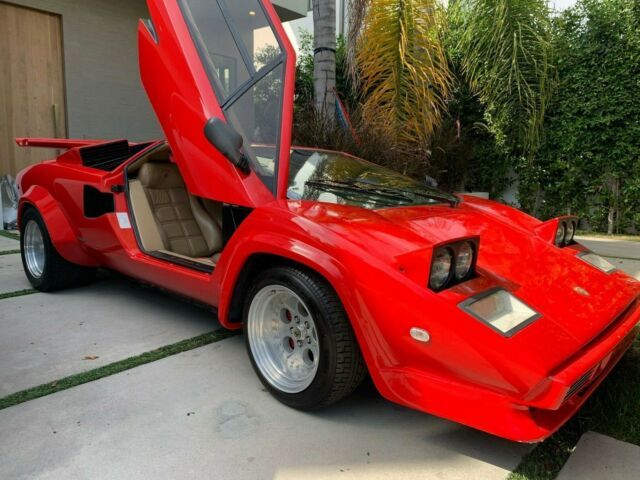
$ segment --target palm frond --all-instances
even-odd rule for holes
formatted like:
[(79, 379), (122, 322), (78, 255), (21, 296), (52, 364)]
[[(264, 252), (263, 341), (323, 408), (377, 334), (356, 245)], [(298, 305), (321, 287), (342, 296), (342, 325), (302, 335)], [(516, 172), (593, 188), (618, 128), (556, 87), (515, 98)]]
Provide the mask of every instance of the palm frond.
[(362, 112), (367, 121), (378, 128), (381, 132), (397, 139), (399, 145), (426, 149), (436, 126), (440, 123), (451, 87), (451, 77), (441, 35), (445, 18), (438, 0), (375, 0), (368, 5), (356, 46), (355, 59), (359, 74), (358, 78), (363, 100)]
[(539, 143), (545, 112), (555, 84), (555, 69), (553, 65), (552, 37), (549, 12), (545, 0), (458, 0), (452, 8), (451, 17), (459, 34), (456, 47), (463, 72), (472, 88), (479, 96), (493, 119), (515, 141), (516, 149), (526, 154), (534, 153)]
[(349, 22), (347, 36), (347, 67), (353, 83), (357, 84), (358, 80), (357, 71), (357, 66), (355, 56), (356, 50), (355, 46), (358, 44), (359, 38), (362, 32), (367, 10), (371, 0), (349, 0), (348, 7), (349, 17)]

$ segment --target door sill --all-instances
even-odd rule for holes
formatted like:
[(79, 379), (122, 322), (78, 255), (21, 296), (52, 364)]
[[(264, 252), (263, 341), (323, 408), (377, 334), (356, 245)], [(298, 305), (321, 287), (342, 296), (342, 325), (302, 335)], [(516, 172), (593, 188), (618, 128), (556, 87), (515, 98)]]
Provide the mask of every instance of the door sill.
[(192, 260), (182, 256), (177, 256), (167, 252), (157, 251), (150, 252), (143, 252), (150, 256), (176, 265), (188, 268), (209, 274), (213, 272), (216, 266), (214, 266), (203, 263), (196, 260)]

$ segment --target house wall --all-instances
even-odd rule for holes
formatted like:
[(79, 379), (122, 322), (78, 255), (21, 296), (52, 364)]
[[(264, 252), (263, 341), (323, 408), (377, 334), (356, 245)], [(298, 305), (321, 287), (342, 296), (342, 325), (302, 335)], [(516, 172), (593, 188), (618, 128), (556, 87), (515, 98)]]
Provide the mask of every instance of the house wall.
[(87, 138), (126, 138), (136, 141), (163, 137), (140, 81), (137, 54), (137, 22), (140, 17), (148, 17), (145, 0), (13, 0), (9, 3), (34, 8), (61, 15), (62, 19), (68, 131), (68, 137)]

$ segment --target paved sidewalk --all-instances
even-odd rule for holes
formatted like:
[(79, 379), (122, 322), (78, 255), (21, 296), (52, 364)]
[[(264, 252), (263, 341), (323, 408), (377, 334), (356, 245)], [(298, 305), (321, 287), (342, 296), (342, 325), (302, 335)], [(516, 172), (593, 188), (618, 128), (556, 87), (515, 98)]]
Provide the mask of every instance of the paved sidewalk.
[(576, 237), (576, 241), (582, 244), (602, 256), (633, 259), (640, 260), (640, 241), (630, 241), (618, 240), (614, 238), (604, 238), (596, 237), (581, 236)]
[(621, 270), (640, 280), (640, 242), (626, 241), (596, 237), (585, 237), (581, 236), (576, 238), (577, 241), (601, 256)]
[[(0, 397), (24, 389), (87, 370), (202, 334), (219, 328), (213, 312), (157, 290), (143, 287), (132, 281), (114, 276), (88, 286), (49, 294), (40, 293), (0, 300)], [(11, 281), (20, 283), (24, 275), (20, 268)], [(99, 357), (90, 361), (84, 357)]]
[[(20, 254), (12, 254), (10, 255), (0, 255), (0, 294), (9, 293), (32, 288), (24, 273)], [(0, 315), (2, 315), (1, 310), (0, 311)]]
[(592, 432), (587, 432), (581, 438), (577, 445), (575, 450), (559, 474), (556, 480), (572, 480), (576, 479), (587, 480), (633, 480), (640, 477), (640, 447), (629, 443), (619, 441), (610, 437)]
[(8, 251), (13, 250), (19, 250), (20, 248), (20, 242), (17, 240), (5, 237), (5, 236), (0, 235), (0, 252)]
[(235, 337), (81, 386), (0, 411), (0, 478), (23, 479), (201, 479), (232, 480), (252, 479), (304, 480), (309, 479), (503, 479), (517, 465), (529, 446), (508, 442), (438, 418), (399, 407), (384, 400), (370, 388), (363, 389), (348, 399), (320, 412), (305, 414), (282, 405), (265, 392), (250, 366), (241, 337)]

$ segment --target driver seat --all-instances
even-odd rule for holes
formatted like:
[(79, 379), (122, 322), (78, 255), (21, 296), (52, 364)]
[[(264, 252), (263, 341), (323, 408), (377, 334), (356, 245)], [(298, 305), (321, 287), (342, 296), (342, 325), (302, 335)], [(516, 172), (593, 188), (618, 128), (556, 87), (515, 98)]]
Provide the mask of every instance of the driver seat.
[(143, 189), (156, 224), (166, 252), (196, 259), (211, 260), (215, 263), (223, 246), (223, 237), (221, 225), (211, 217), (200, 200), (189, 193), (177, 166), (173, 163), (165, 162), (160, 163), (152, 162), (147, 162), (140, 169), (138, 173), (138, 179)]

